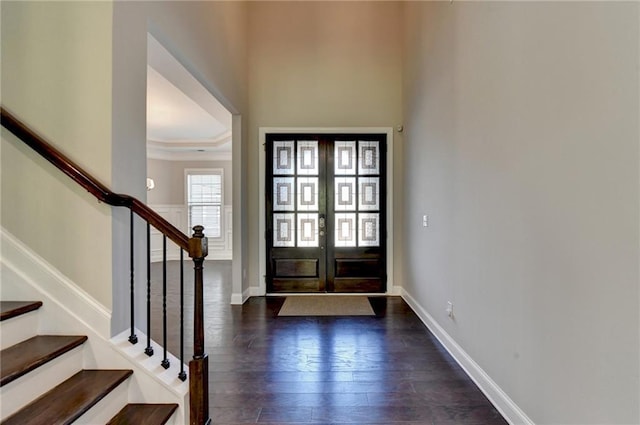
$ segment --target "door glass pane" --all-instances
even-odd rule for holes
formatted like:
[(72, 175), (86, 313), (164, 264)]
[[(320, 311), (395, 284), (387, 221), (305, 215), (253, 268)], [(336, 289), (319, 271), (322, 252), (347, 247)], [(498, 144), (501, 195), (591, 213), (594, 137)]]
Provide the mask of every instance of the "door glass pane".
[(358, 178), (359, 188), (359, 210), (363, 210), (367, 211), (380, 209), (379, 200), (379, 178), (377, 177)]
[(356, 175), (356, 141), (336, 141), (334, 144), (334, 175)]
[(334, 218), (335, 224), (335, 247), (356, 247), (356, 213), (336, 213)]
[(358, 246), (375, 247), (379, 246), (379, 214), (375, 213), (360, 213), (359, 216), (358, 241)]
[(380, 174), (379, 165), (379, 142), (375, 141), (360, 141), (359, 144), (358, 172), (360, 175), (369, 174)]
[(318, 177), (299, 177), (297, 180), (297, 200), (298, 198), (297, 209), (300, 211), (318, 211)]
[(356, 177), (336, 177), (334, 180), (334, 187), (335, 195), (334, 203), (336, 211), (356, 211)]
[(291, 213), (284, 214), (282, 213), (273, 214), (274, 235), (273, 246), (276, 247), (295, 247), (295, 214)]
[(294, 199), (295, 195), (294, 186), (294, 177), (273, 177), (273, 211), (294, 211), (295, 205)]
[(289, 175), (294, 174), (295, 170), (294, 141), (273, 141), (273, 175)]
[(318, 214), (302, 214), (298, 213), (298, 247), (319, 247), (318, 228)]
[(298, 141), (298, 149), (297, 154), (298, 164), (297, 173), (300, 175), (318, 175), (318, 141)]

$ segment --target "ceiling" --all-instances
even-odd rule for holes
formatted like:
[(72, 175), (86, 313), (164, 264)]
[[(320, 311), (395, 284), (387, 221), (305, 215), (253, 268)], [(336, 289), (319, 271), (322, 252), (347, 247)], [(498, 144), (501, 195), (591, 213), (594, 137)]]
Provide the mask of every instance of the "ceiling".
[(149, 158), (169, 160), (227, 160), (231, 158), (231, 115), (209, 91), (155, 39), (149, 35), (148, 43), (147, 90), (147, 154)]

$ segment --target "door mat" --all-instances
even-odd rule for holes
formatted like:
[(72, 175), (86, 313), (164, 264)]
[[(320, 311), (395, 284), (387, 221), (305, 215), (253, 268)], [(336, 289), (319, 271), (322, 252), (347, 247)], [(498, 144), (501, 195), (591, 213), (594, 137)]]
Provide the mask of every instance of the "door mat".
[(287, 297), (277, 316), (374, 316), (375, 314), (367, 297), (365, 296), (291, 296)]

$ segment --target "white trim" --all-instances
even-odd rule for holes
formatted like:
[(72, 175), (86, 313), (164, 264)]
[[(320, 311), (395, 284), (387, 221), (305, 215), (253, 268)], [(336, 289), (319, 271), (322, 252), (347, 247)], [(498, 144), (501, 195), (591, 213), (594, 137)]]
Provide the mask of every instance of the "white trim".
[(147, 157), (151, 159), (170, 161), (227, 161), (232, 160), (232, 154), (228, 152), (204, 151), (205, 152), (193, 151), (170, 151), (156, 148), (152, 146), (147, 146)]
[[(233, 211), (231, 205), (223, 205), (223, 217), (221, 224), (223, 226), (221, 238), (209, 238), (209, 253), (205, 261), (214, 260), (232, 260), (232, 247), (233, 243), (232, 239), (233, 235), (232, 224)], [(183, 230), (187, 234), (191, 234), (187, 225), (187, 206), (180, 204), (151, 204), (148, 206), (177, 228)], [(162, 239), (162, 233), (152, 226), (151, 229), (151, 263), (160, 262), (163, 260)], [(167, 261), (176, 261), (180, 259), (180, 251), (178, 246), (169, 241), (167, 245)], [(184, 259), (188, 259), (188, 255), (185, 252)]]
[(111, 320), (111, 311), (61, 273), (45, 260), (27, 247), (13, 235), (4, 228), (0, 226), (1, 250), (0, 262), (33, 288), (69, 311), (74, 317), (78, 321), (106, 339), (110, 338)]
[(241, 294), (236, 293), (232, 293), (231, 298), (230, 304), (233, 305), (242, 305), (243, 303), (243, 295)]
[(398, 285), (393, 285), (395, 286), (388, 287), (388, 291), (387, 295), (400, 296), (402, 296), (402, 292), (403, 290), (402, 286)]
[(231, 304), (234, 305), (241, 305), (245, 303), (251, 296), (255, 296), (257, 295), (253, 293), (252, 288), (248, 288), (244, 290), (242, 294), (237, 293), (233, 293), (231, 299)]
[[(169, 391), (179, 398), (184, 398), (188, 395), (189, 389), (189, 381), (180, 381), (178, 377), (181, 363), (179, 359), (169, 352), (167, 352), (167, 357), (170, 367), (166, 369), (160, 365), (159, 358), (163, 351), (163, 347), (151, 338), (150, 344), (155, 355), (148, 356), (144, 353), (140, 342), (146, 343), (147, 335), (139, 329), (135, 327), (135, 335), (139, 338), (139, 343), (134, 345), (128, 341), (130, 330), (126, 330), (110, 339), (110, 342), (115, 350), (125, 358), (135, 364), (144, 369), (153, 380), (162, 385)], [(188, 364), (183, 364), (184, 369), (188, 372), (189, 370)]]
[(393, 139), (394, 131), (392, 127), (260, 127), (257, 147), (259, 154), (259, 253), (259, 281), (257, 287), (259, 293), (254, 296), (261, 296), (266, 294), (266, 242), (264, 237), (266, 225), (265, 220), (265, 174), (266, 162), (264, 146), (267, 133), (308, 133), (323, 134), (334, 133), (345, 134), (370, 133), (387, 134), (387, 154), (386, 158), (387, 168), (387, 196), (386, 200), (387, 206), (387, 250), (386, 254), (387, 260), (387, 295), (392, 295), (396, 292), (393, 280), (394, 273), (393, 226), (393, 156), (394, 146)]
[[(187, 209), (186, 205), (178, 204), (152, 204), (148, 206), (177, 228), (183, 230), (188, 236), (187, 215)], [(161, 262), (163, 259), (162, 238), (163, 234), (151, 225), (151, 247), (150, 245), (151, 262)], [(180, 259), (180, 248), (174, 243), (168, 240), (167, 247), (167, 261), (175, 261)], [(186, 252), (183, 258), (188, 259)]]
[[(177, 359), (171, 362), (171, 376), (160, 366), (157, 355), (152, 358), (155, 364), (152, 368), (146, 364), (149, 358), (141, 351), (142, 344), (131, 345), (127, 342), (121, 345), (132, 350), (138, 350), (133, 355), (118, 347), (119, 339), (126, 339), (126, 330), (121, 336), (111, 339), (110, 334), (111, 312), (50, 264), (40, 257), (4, 228), (0, 227), (1, 247), (1, 262), (4, 278), (8, 270), (12, 278), (2, 283), (2, 299), (37, 299), (42, 301), (43, 305), (37, 312), (39, 333), (66, 334), (82, 334), (88, 336), (88, 341), (83, 344), (81, 359), (77, 364), (78, 368), (93, 369), (101, 368), (120, 369), (133, 369), (134, 373), (128, 380), (127, 387), (124, 387), (128, 402), (136, 403), (145, 402), (160, 403), (173, 402), (179, 404), (178, 412), (172, 416), (173, 423), (180, 425), (188, 423), (188, 383), (177, 380), (177, 369), (179, 365)], [(136, 331), (141, 339), (145, 337), (141, 332)], [(162, 352), (159, 347), (156, 352)]]
[(476, 363), (473, 359), (435, 320), (416, 300), (416, 299), (403, 288), (402, 291), (402, 297), (455, 360), (508, 422), (513, 425), (534, 425), (534, 423), (480, 366)]
[[(192, 229), (192, 223), (190, 223), (189, 206), (189, 175), (219, 175), (221, 180), (220, 184), (221, 188), (220, 217), (220, 235), (216, 237), (207, 236), (205, 227), (205, 235), (210, 241), (215, 240), (222, 241), (225, 235), (225, 216), (224, 212), (225, 204), (225, 192), (224, 188), (225, 184), (224, 177), (224, 169), (219, 167), (213, 167), (209, 168), (185, 168), (184, 171), (184, 204), (186, 208), (187, 229)], [(186, 233), (189, 234), (190, 230)]]

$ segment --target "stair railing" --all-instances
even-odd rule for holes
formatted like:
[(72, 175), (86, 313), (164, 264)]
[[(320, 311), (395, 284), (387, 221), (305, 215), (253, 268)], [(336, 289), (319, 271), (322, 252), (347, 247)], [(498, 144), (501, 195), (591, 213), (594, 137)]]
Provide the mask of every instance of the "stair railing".
[(100, 201), (112, 206), (130, 208), (131, 259), (130, 288), (130, 329), (129, 342), (135, 344), (139, 341), (135, 332), (134, 310), (135, 306), (134, 292), (134, 213), (147, 223), (147, 271), (146, 290), (147, 344), (143, 352), (152, 357), (154, 351), (151, 345), (151, 276), (150, 235), (152, 226), (163, 235), (163, 357), (160, 364), (167, 370), (170, 366), (167, 356), (166, 293), (166, 265), (167, 253), (166, 242), (168, 238), (180, 248), (181, 269), (180, 284), (180, 359), (181, 365), (178, 378), (183, 381), (188, 379), (183, 367), (184, 345), (184, 309), (182, 264), (183, 254), (185, 250), (194, 262), (194, 325), (193, 358), (189, 361), (190, 425), (205, 425), (210, 423), (208, 400), (208, 357), (204, 350), (203, 271), (204, 260), (208, 253), (208, 245), (203, 226), (195, 226), (191, 237), (186, 235), (145, 204), (132, 196), (114, 193), (95, 178), (29, 128), (4, 108), (0, 107), (2, 125), (20, 140), (94, 196)]

